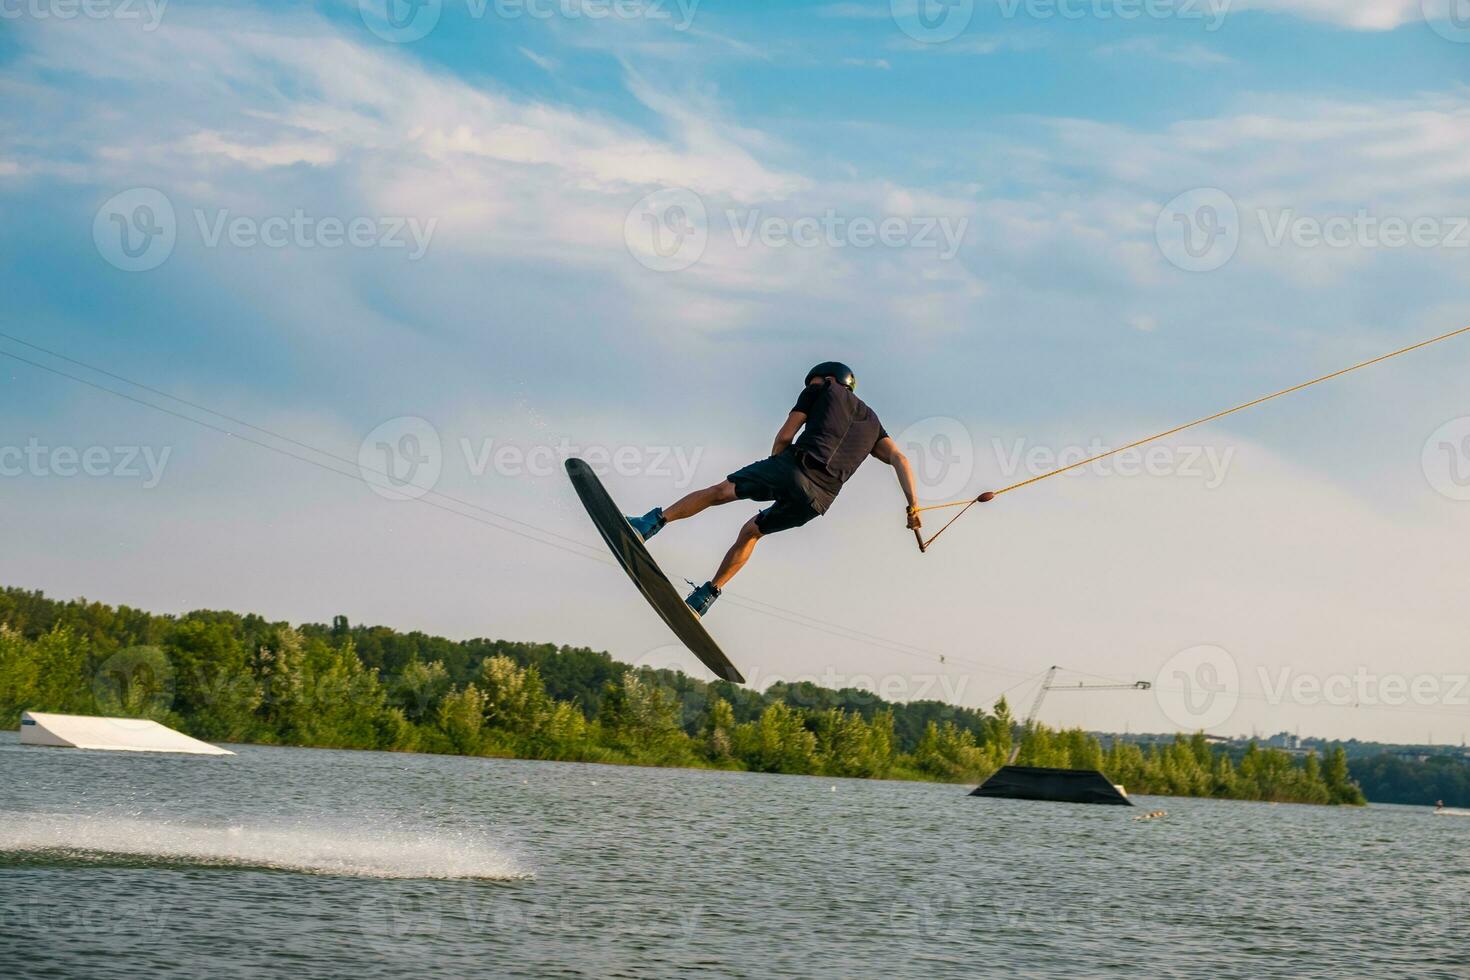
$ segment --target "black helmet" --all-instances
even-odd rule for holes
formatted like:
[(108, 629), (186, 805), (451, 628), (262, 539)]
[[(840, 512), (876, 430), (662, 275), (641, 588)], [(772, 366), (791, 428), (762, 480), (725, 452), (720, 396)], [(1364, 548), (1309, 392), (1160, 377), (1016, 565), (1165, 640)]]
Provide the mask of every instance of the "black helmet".
[(854, 373), (850, 367), (841, 362), (831, 361), (821, 363), (812, 368), (807, 374), (805, 384), (809, 384), (815, 379), (827, 377), (832, 377), (850, 390), (855, 391), (857, 381)]

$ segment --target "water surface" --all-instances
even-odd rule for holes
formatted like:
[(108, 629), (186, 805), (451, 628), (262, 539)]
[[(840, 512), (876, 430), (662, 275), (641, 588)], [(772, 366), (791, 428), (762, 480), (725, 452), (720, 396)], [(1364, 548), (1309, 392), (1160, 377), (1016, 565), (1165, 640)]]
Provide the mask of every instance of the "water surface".
[[(0, 886), (4, 892), (0, 974), (39, 977), (672, 977), (1337, 977), (1400, 976), (1470, 978), (1465, 928), (1470, 907), (1470, 820), (1434, 819), (1425, 808), (1338, 809), (1140, 797), (1138, 809), (974, 799), (955, 786), (246, 746), (221, 759), (21, 747), (13, 734), (0, 736)], [(1164, 820), (1140, 823), (1133, 817), (1155, 807), (1169, 811)]]

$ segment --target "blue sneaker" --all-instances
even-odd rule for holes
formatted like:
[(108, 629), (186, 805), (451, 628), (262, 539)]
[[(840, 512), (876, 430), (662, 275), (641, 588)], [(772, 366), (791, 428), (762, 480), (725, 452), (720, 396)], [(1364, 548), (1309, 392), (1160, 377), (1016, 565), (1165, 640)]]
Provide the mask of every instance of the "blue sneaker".
[(686, 603), (696, 615), (702, 617), (721, 594), (721, 590), (713, 585), (711, 581), (697, 587), (686, 599)]
[(641, 517), (626, 517), (627, 521), (645, 542), (651, 538), (665, 526), (666, 522), (661, 508), (657, 507)]

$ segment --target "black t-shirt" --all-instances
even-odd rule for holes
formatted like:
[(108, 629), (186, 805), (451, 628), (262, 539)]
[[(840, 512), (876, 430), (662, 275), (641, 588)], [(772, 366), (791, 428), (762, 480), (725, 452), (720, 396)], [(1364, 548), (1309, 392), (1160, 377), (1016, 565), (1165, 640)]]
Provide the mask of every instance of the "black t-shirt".
[(805, 426), (792, 445), (798, 459), (811, 482), (834, 496), (887, 434), (876, 414), (867, 405), (845, 386), (829, 380), (806, 386), (792, 410), (806, 415)]

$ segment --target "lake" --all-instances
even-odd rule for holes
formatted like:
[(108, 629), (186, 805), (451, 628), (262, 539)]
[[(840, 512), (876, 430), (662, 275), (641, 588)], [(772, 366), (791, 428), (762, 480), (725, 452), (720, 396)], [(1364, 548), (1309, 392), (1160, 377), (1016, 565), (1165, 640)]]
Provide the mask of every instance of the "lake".
[[(9, 733), (0, 736), (0, 976), (46, 977), (443, 977), (1205, 977), (1391, 976), (1470, 978), (1465, 928), (1470, 906), (1470, 819), (1436, 818), (1416, 807), (1341, 809), (1141, 797), (1139, 809), (974, 799), (960, 786), (243, 746), (233, 758), (142, 755), (24, 747)], [(1144, 823), (1132, 818), (1157, 807), (1169, 816)]]

